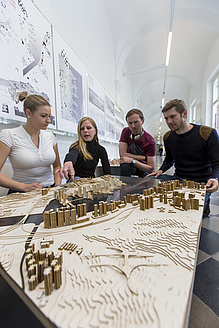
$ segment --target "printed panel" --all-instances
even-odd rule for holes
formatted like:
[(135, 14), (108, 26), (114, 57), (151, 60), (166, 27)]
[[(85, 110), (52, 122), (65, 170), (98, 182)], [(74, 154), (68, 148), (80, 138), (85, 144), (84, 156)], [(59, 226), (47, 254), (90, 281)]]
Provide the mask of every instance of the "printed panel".
[(111, 97), (105, 91), (105, 118), (106, 128), (105, 126), (106, 141), (116, 142), (115, 141), (116, 130), (115, 127), (115, 105)]
[(92, 73), (88, 71), (88, 113), (91, 118), (94, 119), (97, 125), (98, 131), (98, 135), (99, 139), (105, 140), (105, 122), (104, 111), (105, 113), (104, 106), (104, 89), (102, 86)]
[(58, 129), (62, 130), (67, 132), (76, 133), (77, 129), (77, 124), (84, 114), (86, 110), (85, 107), (85, 95), (86, 67), (77, 56), (74, 52), (55, 30), (53, 34), (54, 42), (54, 52), (55, 66), (56, 88), (57, 110)]
[(115, 120), (116, 136), (116, 142), (120, 142), (119, 141), (121, 134), (122, 130), (124, 127), (124, 120), (122, 118), (117, 115), (115, 116)]
[(56, 128), (55, 117), (54, 90), (54, 77), (52, 53), (51, 32), (51, 26), (34, 5), (31, 1), (24, 0), (22, 1), (10, 1), (2, 0), (0, 3), (0, 18), (1, 22), (0, 31), (0, 44), (1, 50), (0, 73), (0, 117), (21, 121), (25, 121), (25, 116), (23, 110), (23, 103), (18, 102), (18, 97), (17, 93), (26, 90), (30, 94), (39, 94), (43, 96), (49, 101), (52, 106), (52, 114), (50, 127)]

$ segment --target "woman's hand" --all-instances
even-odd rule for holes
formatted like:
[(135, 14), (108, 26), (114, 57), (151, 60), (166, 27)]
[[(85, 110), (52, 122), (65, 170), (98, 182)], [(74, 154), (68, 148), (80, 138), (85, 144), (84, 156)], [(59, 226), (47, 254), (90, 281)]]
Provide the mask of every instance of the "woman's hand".
[(22, 184), (23, 186), (21, 190), (21, 191), (26, 192), (27, 192), (37, 189), (41, 189), (45, 187), (41, 184), (37, 182), (30, 184)]
[(67, 181), (69, 178), (73, 181), (74, 180), (75, 172), (73, 165), (71, 161), (69, 161), (64, 163), (63, 168), (58, 169), (55, 171), (55, 175), (56, 173), (60, 173), (59, 174), (62, 180), (64, 177)]

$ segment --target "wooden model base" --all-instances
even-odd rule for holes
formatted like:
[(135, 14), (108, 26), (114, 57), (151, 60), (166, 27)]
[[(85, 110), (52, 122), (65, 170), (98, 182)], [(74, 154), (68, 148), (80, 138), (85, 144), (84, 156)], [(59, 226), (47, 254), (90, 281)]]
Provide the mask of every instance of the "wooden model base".
[[(21, 270), (23, 275), (25, 292), (47, 317), (59, 327), (162, 327), (186, 327), (192, 289), (204, 200), (206, 190), (190, 188), (184, 184), (173, 190), (166, 189), (145, 191), (143, 195), (130, 196), (110, 209), (104, 206), (82, 216), (77, 216), (75, 224), (66, 225), (54, 228), (44, 228), (44, 223), (40, 223), (37, 230), (33, 233), (34, 224), (20, 224), (0, 228), (1, 243), (0, 248), (0, 260), (7, 273), (21, 286), (21, 276), (19, 270), (21, 259), (24, 255), (24, 259)], [(193, 209), (186, 210), (186, 200), (197, 199), (193, 204)], [(25, 242), (32, 236), (30, 247), (25, 250)], [(181, 200), (173, 198), (178, 196)], [(42, 201), (39, 197), (38, 204)], [(153, 198), (150, 202), (149, 197)]]

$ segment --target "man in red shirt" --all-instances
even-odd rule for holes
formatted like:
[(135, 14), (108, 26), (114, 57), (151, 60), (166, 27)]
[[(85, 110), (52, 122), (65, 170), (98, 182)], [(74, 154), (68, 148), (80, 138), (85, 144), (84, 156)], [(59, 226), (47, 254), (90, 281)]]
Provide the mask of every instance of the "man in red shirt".
[(127, 176), (136, 175), (140, 177), (145, 177), (149, 173), (153, 172), (155, 167), (156, 157), (156, 144), (154, 138), (148, 133), (144, 130), (142, 126), (144, 122), (144, 117), (142, 111), (138, 109), (130, 109), (126, 115), (126, 120), (129, 126), (125, 128), (122, 131), (119, 144), (120, 162), (120, 176)]

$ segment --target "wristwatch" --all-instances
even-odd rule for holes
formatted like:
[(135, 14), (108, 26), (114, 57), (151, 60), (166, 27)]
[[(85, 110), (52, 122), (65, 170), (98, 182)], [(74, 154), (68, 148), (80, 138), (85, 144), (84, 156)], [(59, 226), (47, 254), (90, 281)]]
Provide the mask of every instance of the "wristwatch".
[(133, 159), (132, 162), (134, 165), (136, 163), (136, 159)]

